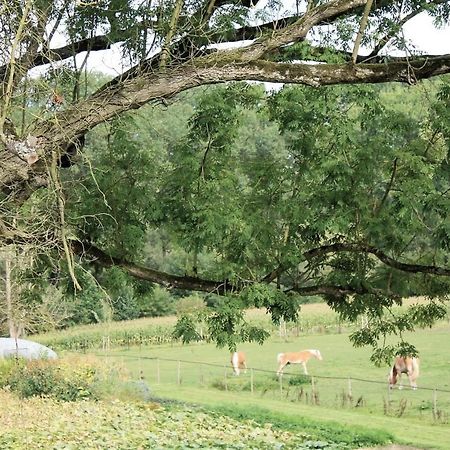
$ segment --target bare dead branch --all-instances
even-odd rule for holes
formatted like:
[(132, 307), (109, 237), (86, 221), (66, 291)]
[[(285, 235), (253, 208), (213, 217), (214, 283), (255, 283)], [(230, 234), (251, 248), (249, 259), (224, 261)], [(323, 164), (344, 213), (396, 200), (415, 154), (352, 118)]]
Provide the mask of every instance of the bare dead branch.
[(361, 20), (359, 30), (356, 37), (354, 46), (352, 54), (352, 61), (354, 65), (356, 63), (358, 52), (359, 54), (359, 49), (368, 21), (369, 14), (374, 0), (367, 0)]

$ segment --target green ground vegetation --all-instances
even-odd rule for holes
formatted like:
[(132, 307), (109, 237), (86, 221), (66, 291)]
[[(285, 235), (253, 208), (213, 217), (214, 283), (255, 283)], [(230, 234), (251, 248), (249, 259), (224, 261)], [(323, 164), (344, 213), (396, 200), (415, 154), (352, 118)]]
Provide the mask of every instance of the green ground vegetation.
[[(197, 414), (211, 416), (218, 427), (227, 428), (229, 423), (246, 424), (250, 421), (258, 429), (264, 429), (301, 436), (303, 448), (356, 448), (392, 442), (413, 444), (425, 448), (446, 449), (450, 438), (448, 419), (450, 410), (450, 383), (447, 370), (450, 353), (447, 345), (450, 329), (448, 321), (442, 321), (436, 326), (405, 335), (419, 350), (422, 362), (418, 391), (408, 389), (388, 391), (386, 379), (388, 366), (376, 367), (370, 360), (370, 352), (365, 348), (354, 348), (349, 339), (351, 329), (337, 322), (329, 326), (337, 316), (323, 303), (302, 306), (302, 322), (310, 325), (308, 329), (289, 323), (284, 327), (272, 327), (270, 337), (262, 346), (256, 343), (245, 343), (239, 348), (247, 353), (249, 370), (238, 377), (233, 376), (229, 361), (230, 357), (228, 350), (206, 342), (184, 345), (175, 340), (159, 345), (123, 345), (86, 348), (83, 358), (92, 359), (99, 365), (121, 373), (130, 381), (126, 384), (113, 381), (103, 384), (95, 398), (116, 399), (127, 403), (151, 399), (169, 409), (172, 405), (179, 406), (183, 417)], [(62, 332), (32, 337), (48, 344), (57, 343), (59, 338), (69, 340), (76, 336), (95, 335), (104, 340), (112, 331), (133, 333), (135, 327), (153, 334), (158, 327), (173, 329), (176, 318), (168, 317), (125, 322), (84, 326)], [(302, 350), (308, 348), (319, 348), (323, 355), (323, 361), (311, 360), (307, 367), (314, 379), (302, 376), (300, 366), (287, 367), (281, 385), (275, 376), (277, 352)], [(247, 311), (247, 319), (267, 326), (269, 318), (261, 311)], [(94, 431), (83, 431), (87, 442), (91, 439), (102, 439), (94, 433), (103, 433), (106, 428), (96, 426)], [(148, 389), (146, 398), (134, 389), (136, 381), (142, 382)], [(69, 443), (76, 430), (57, 428)], [(2, 439), (19, 439), (16, 431), (9, 429)], [(66, 350), (58, 350), (64, 361), (72, 356)], [(273, 448), (267, 442), (255, 444), (254, 448)], [(111, 405), (104, 403), (106, 416)], [(132, 429), (129, 442), (134, 442), (134, 431)], [(240, 448), (237, 442), (227, 448)], [(435, 398), (433, 388), (439, 389)], [(111, 449), (116, 444), (112, 437)], [(29, 439), (42, 439), (33, 435)], [(145, 414), (137, 407), (138, 414)], [(114, 430), (110, 436), (117, 436)]]
[[(246, 343), (240, 348), (247, 353), (249, 370), (238, 377), (233, 376), (229, 361), (229, 352), (225, 349), (218, 349), (213, 344), (167, 345), (119, 349), (104, 353), (101, 357), (127, 367), (134, 377), (144, 377), (152, 392), (157, 396), (199, 404), (220, 411), (227, 410), (234, 417), (240, 415), (256, 418), (272, 417), (271, 422), (300, 423), (300, 417), (318, 421), (334, 421), (349, 427), (373, 427), (393, 435), (396, 440), (428, 448), (447, 448), (450, 435), (448, 422), (450, 411), (450, 382), (447, 369), (450, 353), (447, 345), (450, 329), (448, 323), (442, 321), (438, 327), (419, 331), (408, 336), (419, 349), (422, 363), (418, 391), (413, 391), (406, 387), (409, 383), (404, 378), (405, 390), (389, 390), (387, 383), (388, 366), (376, 367), (370, 361), (370, 352), (363, 348), (354, 348), (349, 342), (348, 333), (334, 334), (311, 334), (283, 337), (273, 335), (263, 346), (253, 343)], [(277, 367), (276, 356), (278, 352), (302, 350), (309, 348), (319, 348), (323, 355), (323, 361), (311, 360), (308, 364), (309, 371), (314, 377), (314, 389), (311, 382), (297, 382), (301, 368), (297, 366), (286, 368), (282, 383), (282, 391), (274, 373)], [(286, 422), (283, 414), (290, 418)]]

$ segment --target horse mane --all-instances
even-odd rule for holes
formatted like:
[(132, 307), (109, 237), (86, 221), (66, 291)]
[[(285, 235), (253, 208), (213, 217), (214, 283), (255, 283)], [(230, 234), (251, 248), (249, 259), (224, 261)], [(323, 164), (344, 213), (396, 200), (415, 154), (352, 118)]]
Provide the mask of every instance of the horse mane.
[(395, 361), (391, 369), (390, 376), (390, 382), (393, 383), (397, 381), (397, 377), (398, 373), (396, 366), (396, 362)]

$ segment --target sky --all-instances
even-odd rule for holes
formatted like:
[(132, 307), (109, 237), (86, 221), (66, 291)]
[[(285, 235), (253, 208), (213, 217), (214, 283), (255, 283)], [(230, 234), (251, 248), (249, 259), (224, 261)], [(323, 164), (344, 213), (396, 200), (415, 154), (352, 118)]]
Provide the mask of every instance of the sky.
[(432, 18), (424, 13), (417, 16), (409, 21), (404, 28), (406, 37), (418, 46), (418, 49), (428, 54), (450, 54), (450, 25), (442, 29), (436, 29), (432, 22)]
[[(433, 24), (432, 20), (426, 13), (422, 13), (411, 20), (405, 25), (404, 30), (405, 36), (417, 50), (427, 54), (450, 54), (450, 25), (438, 30)], [(102, 72), (113, 76), (118, 75), (129, 67), (122, 67), (120, 55), (120, 45), (114, 45), (110, 50), (98, 51), (92, 52), (89, 58), (87, 66), (89, 71)], [(62, 37), (53, 43), (52, 47), (57, 47), (65, 44)], [(84, 58), (85, 54), (83, 53), (77, 56), (80, 63)], [(364, 49), (362, 48), (360, 53), (364, 54)]]

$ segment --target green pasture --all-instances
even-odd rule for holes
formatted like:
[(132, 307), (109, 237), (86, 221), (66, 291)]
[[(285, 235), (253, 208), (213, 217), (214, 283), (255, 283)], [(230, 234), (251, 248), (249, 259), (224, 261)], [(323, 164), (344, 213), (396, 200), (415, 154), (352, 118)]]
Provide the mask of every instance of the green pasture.
[[(215, 408), (231, 406), (250, 412), (253, 407), (268, 409), (273, 413), (282, 412), (294, 418), (300, 415), (319, 420), (329, 420), (356, 426), (379, 428), (393, 434), (397, 439), (427, 448), (450, 448), (450, 428), (449, 424), (450, 408), (450, 325), (443, 322), (435, 328), (418, 331), (404, 337), (415, 344), (420, 352), (421, 360), (421, 374), (418, 381), (419, 388), (416, 392), (409, 389), (406, 376), (404, 380), (405, 390), (389, 390), (387, 384), (388, 367), (375, 367), (370, 361), (370, 348), (353, 348), (346, 334), (309, 334), (285, 339), (274, 335), (262, 346), (251, 343), (244, 344), (239, 348), (246, 352), (250, 370), (236, 378), (232, 373), (227, 349), (218, 349), (212, 344), (142, 346), (95, 353), (106, 363), (126, 367), (133, 378), (144, 377), (155, 396), (191, 402)], [(286, 367), (281, 386), (275, 375), (277, 353), (285, 351), (296, 351), (309, 348), (319, 348), (324, 359), (320, 361), (312, 359), (308, 364), (309, 373), (314, 379), (314, 388), (310, 379), (303, 380), (303, 384), (288, 381), (303, 372), (300, 366)]]
[[(92, 325), (33, 337), (38, 341), (55, 348), (62, 356), (65, 351), (78, 349), (97, 358), (105, 367), (128, 375), (133, 379), (143, 378), (148, 385), (153, 396), (182, 401), (232, 416), (236, 419), (248, 419), (280, 424), (280, 428), (294, 430), (318, 428), (322, 430), (314, 435), (325, 437), (348, 430), (348, 444), (358, 447), (358, 429), (364, 436), (379, 436), (378, 442), (386, 442), (386, 436), (393, 436), (396, 442), (410, 443), (423, 448), (450, 449), (450, 441), (450, 323), (441, 321), (436, 327), (405, 334), (404, 338), (418, 347), (421, 359), (421, 372), (418, 382), (419, 388), (416, 392), (409, 389), (389, 391), (387, 384), (388, 367), (375, 367), (370, 361), (371, 348), (354, 348), (349, 341), (349, 332), (357, 326), (339, 322), (337, 316), (324, 304), (311, 304), (302, 306), (301, 322), (285, 327), (274, 327), (263, 310), (247, 311), (247, 319), (254, 324), (264, 326), (271, 331), (271, 337), (262, 346), (248, 342), (239, 348), (247, 353), (249, 370), (237, 377), (232, 374), (229, 351), (204, 342), (186, 345), (168, 337), (175, 321), (174, 317)], [(301, 377), (302, 369), (299, 365), (286, 368), (281, 385), (275, 375), (277, 367), (276, 356), (279, 352), (304, 350), (309, 348), (318, 348), (324, 357), (323, 361), (311, 360), (307, 367), (312, 378)], [(329, 438), (334, 442), (340, 442), (339, 438)], [(421, 299), (410, 299), (411, 304)], [(409, 386), (405, 376), (404, 385)]]

